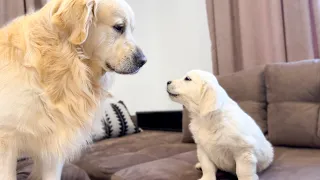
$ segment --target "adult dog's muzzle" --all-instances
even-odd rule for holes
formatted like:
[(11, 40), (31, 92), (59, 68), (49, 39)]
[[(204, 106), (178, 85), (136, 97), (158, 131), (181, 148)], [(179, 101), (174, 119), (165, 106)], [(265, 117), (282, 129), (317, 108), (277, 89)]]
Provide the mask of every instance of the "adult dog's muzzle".
[(144, 54), (140, 48), (136, 48), (136, 50), (133, 55), (133, 59), (134, 65), (140, 68), (147, 62), (147, 59)]
[(127, 57), (127, 58), (120, 66), (116, 67), (114, 67), (107, 63), (106, 66), (117, 73), (122, 74), (133, 74), (137, 73), (142, 66), (147, 62), (147, 59), (141, 49), (137, 47), (133, 53), (132, 52), (131, 57)]

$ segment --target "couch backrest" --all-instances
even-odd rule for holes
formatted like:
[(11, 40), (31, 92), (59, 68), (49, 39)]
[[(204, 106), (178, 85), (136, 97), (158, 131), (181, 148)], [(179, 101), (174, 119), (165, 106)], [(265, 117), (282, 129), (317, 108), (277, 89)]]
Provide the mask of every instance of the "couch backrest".
[(241, 108), (253, 118), (262, 130), (264, 134), (267, 134), (267, 110), (266, 95), (264, 78), (264, 72), (265, 66), (261, 66), (256, 68), (242, 71), (228, 75), (221, 76), (217, 77), (220, 84), (227, 92), (230, 97), (238, 103)]
[(320, 147), (320, 123), (319, 119), (320, 87), (320, 60), (307, 60), (291, 63), (273, 64), (267, 65), (265, 71), (268, 108), (268, 132), (269, 140), (275, 145), (295, 146), (306, 147)]

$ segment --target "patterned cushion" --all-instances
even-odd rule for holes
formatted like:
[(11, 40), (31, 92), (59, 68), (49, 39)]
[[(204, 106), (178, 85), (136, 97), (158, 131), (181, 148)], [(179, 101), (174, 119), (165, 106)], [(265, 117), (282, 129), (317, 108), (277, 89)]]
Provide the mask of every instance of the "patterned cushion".
[(141, 132), (142, 130), (135, 125), (131, 118), (130, 114), (127, 108), (124, 103), (113, 98), (109, 98), (101, 104), (100, 110), (96, 113), (94, 121), (92, 136), (94, 141), (102, 140), (102, 139), (119, 137), (127, 135)]

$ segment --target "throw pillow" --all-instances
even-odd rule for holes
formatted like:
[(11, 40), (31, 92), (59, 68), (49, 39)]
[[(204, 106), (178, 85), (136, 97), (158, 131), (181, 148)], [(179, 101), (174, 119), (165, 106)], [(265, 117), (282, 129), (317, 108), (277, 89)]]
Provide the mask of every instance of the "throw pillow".
[(98, 141), (104, 139), (111, 138), (120, 137), (141, 132), (142, 131), (132, 120), (129, 112), (123, 101), (119, 101), (112, 98), (108, 99), (102, 103), (99, 109), (95, 115), (92, 134), (93, 141)]

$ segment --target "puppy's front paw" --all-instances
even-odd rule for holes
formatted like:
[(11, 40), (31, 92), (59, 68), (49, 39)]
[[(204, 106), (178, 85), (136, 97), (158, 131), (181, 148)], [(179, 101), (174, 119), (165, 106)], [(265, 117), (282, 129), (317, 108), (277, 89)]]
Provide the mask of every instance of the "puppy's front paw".
[(201, 165), (198, 161), (198, 163), (196, 163), (195, 168), (196, 170), (201, 171), (202, 171)]

